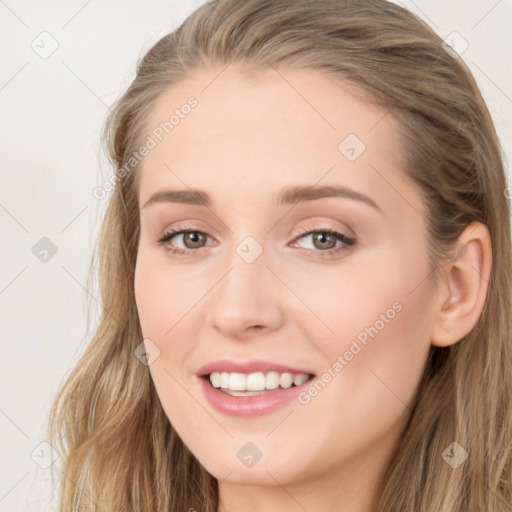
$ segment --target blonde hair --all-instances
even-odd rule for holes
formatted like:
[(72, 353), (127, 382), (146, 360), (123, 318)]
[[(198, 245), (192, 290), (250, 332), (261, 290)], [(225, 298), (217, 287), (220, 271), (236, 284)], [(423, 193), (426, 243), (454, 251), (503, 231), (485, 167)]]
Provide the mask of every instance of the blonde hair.
[[(478, 87), (464, 63), (446, 52), (439, 35), (406, 9), (382, 0), (213, 0), (197, 9), (174, 31), (159, 40), (138, 63), (136, 77), (114, 106), (105, 124), (104, 141), (117, 177), (98, 239), (99, 279), (104, 310), (91, 341), (55, 399), (48, 426), (49, 440), (61, 451), (63, 463), (59, 511), (182, 511), (192, 508), (206, 512), (217, 512), (218, 486), (216, 479), (203, 468), (179, 438), (162, 409), (148, 370), (132, 353), (143, 340), (136, 309), (133, 281), (139, 234), (137, 167), (130, 173), (119, 173), (132, 153), (141, 147), (149, 109), (161, 93), (202, 67), (238, 63), (256, 71), (279, 65), (322, 71), (356, 86), (400, 122), (406, 174), (416, 183), (425, 200), (433, 280), (441, 258), (448, 258), (456, 240), (470, 221), (484, 222), (492, 239), (492, 271), (484, 309), (472, 331), (459, 342), (447, 348), (432, 347), (410, 418), (386, 470), (378, 512), (510, 512), (512, 497), (512, 443), (511, 256), (510, 207), (505, 192), (507, 186), (499, 141), (490, 115)], [(450, 443), (457, 442), (470, 454), (461, 466), (453, 470), (441, 456)]]

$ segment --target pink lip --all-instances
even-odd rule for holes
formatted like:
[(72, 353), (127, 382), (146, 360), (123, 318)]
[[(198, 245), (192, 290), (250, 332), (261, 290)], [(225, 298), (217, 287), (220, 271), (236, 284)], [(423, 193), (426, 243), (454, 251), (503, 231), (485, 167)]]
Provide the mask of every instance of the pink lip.
[(198, 370), (197, 375), (201, 376), (208, 375), (214, 372), (244, 373), (247, 374), (257, 372), (264, 372), (277, 371), (281, 373), (291, 373), (296, 374), (301, 373), (310, 374), (314, 374), (313, 371), (295, 368), (262, 360), (255, 360), (243, 362), (239, 362), (226, 360), (219, 360), (205, 365)]
[(206, 399), (213, 408), (219, 412), (227, 415), (247, 418), (264, 415), (272, 412), (296, 398), (298, 394), (311, 384), (312, 380), (311, 378), (299, 386), (292, 387), (287, 389), (279, 388), (273, 390), (269, 390), (260, 395), (250, 396), (232, 396), (212, 386), (207, 376), (203, 376), (200, 380)]

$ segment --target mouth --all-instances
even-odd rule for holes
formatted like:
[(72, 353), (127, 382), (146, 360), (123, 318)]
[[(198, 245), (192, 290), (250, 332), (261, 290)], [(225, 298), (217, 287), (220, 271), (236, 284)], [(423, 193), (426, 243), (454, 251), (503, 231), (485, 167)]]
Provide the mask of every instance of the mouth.
[(221, 414), (231, 416), (246, 418), (253, 418), (271, 413), (281, 408), (297, 399), (298, 395), (308, 387), (317, 376), (310, 370), (300, 366), (294, 367), (279, 363), (266, 360), (254, 360), (238, 361), (225, 359), (210, 362), (198, 370), (196, 374), (199, 379), (204, 397), (211, 407)]
[(210, 386), (227, 395), (239, 397), (248, 397), (266, 394), (282, 390), (299, 387), (311, 380), (316, 376), (314, 374), (302, 373), (281, 372), (275, 371), (246, 373), (234, 372), (222, 372), (217, 371), (199, 376)]
[(297, 399), (298, 395), (306, 389), (315, 378), (315, 374), (305, 373), (292, 373), (288, 371), (281, 371), (271, 370), (266, 372), (254, 370), (250, 373), (215, 371), (200, 376), (203, 393), (206, 400), (215, 410), (224, 415), (245, 418), (253, 418), (274, 412)]

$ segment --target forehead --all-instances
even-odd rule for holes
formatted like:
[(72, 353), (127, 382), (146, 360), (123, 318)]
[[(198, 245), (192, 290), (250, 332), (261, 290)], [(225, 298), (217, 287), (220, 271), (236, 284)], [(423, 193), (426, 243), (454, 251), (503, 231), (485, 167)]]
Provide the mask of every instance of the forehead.
[[(161, 185), (187, 186), (222, 191), (222, 184), (239, 185), (240, 193), (267, 194), (271, 188), (280, 188), (295, 183), (314, 185), (322, 180), (388, 193), (387, 201), (396, 200), (396, 191), (384, 189), (383, 173), (392, 173), (395, 181), (404, 182), (403, 169), (404, 156), (399, 135), (399, 126), (388, 109), (375, 105), (354, 85), (331, 77), (316, 70), (269, 67), (261, 71), (251, 71), (232, 64), (224, 68), (205, 68), (198, 70), (189, 78), (164, 91), (148, 112), (145, 135), (154, 138), (156, 144), (140, 164), (140, 197), (142, 202)], [(193, 108), (182, 108), (192, 96), (197, 103)]]

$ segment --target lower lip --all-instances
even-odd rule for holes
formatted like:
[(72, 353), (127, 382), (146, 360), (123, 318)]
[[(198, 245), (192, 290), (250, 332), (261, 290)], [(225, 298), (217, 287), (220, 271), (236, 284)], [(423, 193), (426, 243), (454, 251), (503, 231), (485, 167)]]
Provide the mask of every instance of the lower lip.
[(298, 386), (291, 387), (286, 389), (282, 388), (278, 388), (274, 390), (269, 390), (262, 394), (253, 396), (233, 396), (213, 387), (210, 383), (209, 378), (201, 378), (203, 389), (207, 400), (214, 409), (224, 414), (240, 417), (250, 417), (261, 416), (273, 412), (286, 404), (296, 398), (298, 394), (310, 385), (314, 377), (311, 377), (309, 380)]

